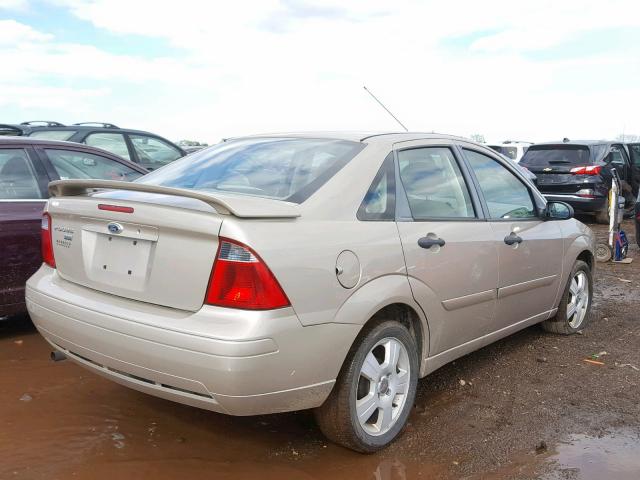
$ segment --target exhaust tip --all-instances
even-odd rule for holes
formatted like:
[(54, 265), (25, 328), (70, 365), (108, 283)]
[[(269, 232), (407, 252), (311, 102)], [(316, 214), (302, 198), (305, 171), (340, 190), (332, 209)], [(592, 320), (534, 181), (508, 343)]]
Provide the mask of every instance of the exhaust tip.
[(67, 358), (65, 354), (60, 351), (56, 350), (55, 350), (50, 353), (50, 357), (52, 361), (56, 362), (66, 360)]

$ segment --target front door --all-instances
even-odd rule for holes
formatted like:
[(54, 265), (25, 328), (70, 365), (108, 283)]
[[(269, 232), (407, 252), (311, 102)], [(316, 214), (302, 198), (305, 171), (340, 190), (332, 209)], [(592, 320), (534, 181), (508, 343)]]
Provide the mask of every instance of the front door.
[(423, 309), (429, 322), (430, 340), (430, 355), (435, 355), (485, 335), (493, 321), (498, 277), (496, 250), (491, 227), (482, 217), (477, 195), (469, 186), (468, 174), (457, 158), (451, 145), (431, 144), (410, 142), (397, 149), (397, 166), (400, 180), (398, 188), (398, 202), (399, 220), (397, 224), (403, 248), (410, 283), (414, 297)]
[(529, 186), (496, 159), (471, 148), (463, 148), (464, 154), (477, 181), (490, 222), (499, 263), (498, 300), (493, 330), (500, 330), (520, 322), (544, 320), (554, 305), (559, 290), (562, 271), (563, 241), (559, 221), (544, 221), (540, 218)]

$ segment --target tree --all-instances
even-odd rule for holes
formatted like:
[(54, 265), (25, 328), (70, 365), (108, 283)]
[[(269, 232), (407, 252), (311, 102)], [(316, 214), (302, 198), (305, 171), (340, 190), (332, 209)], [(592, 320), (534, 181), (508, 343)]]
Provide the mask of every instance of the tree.
[(626, 134), (622, 133), (624, 134), (619, 134), (616, 138), (617, 141), (626, 142), (631, 143), (640, 142), (640, 135), (634, 134)]
[(480, 134), (471, 134), (470, 137), (470, 139), (478, 143), (485, 143), (486, 141), (484, 135)]

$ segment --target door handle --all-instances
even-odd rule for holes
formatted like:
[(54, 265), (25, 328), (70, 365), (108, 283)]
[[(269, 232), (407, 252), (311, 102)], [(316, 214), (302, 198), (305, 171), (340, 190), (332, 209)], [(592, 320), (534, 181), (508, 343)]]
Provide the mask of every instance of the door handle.
[(445, 240), (439, 238), (423, 237), (418, 239), (418, 245), (422, 248), (429, 249), (432, 247), (438, 245), (436, 246), (443, 247), (445, 244)]
[(512, 231), (509, 235), (504, 238), (504, 243), (508, 245), (512, 245), (521, 243), (523, 240), (522, 238), (513, 232)]

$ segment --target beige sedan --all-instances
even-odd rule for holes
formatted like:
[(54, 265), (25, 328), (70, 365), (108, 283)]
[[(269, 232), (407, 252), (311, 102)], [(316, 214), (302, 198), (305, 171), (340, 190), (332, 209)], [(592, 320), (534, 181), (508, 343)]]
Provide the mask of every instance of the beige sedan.
[(232, 415), (251, 415), (313, 408), (321, 430), (333, 441), (358, 451), (370, 452), (384, 447), (402, 431), (414, 403), (417, 381), (448, 362), (537, 322), (550, 331), (568, 335), (586, 327), (591, 303), (594, 238), (588, 227), (572, 218), (571, 206), (557, 202), (548, 203), (515, 166), (488, 148), (457, 137), (412, 133), (371, 135), (320, 133), (259, 136), (234, 139), (192, 154), (131, 183), (89, 180), (53, 182), (42, 226), (44, 265), (27, 283), (27, 305), (33, 321), (54, 350), (54, 358), (68, 358), (120, 384), (170, 400)]

